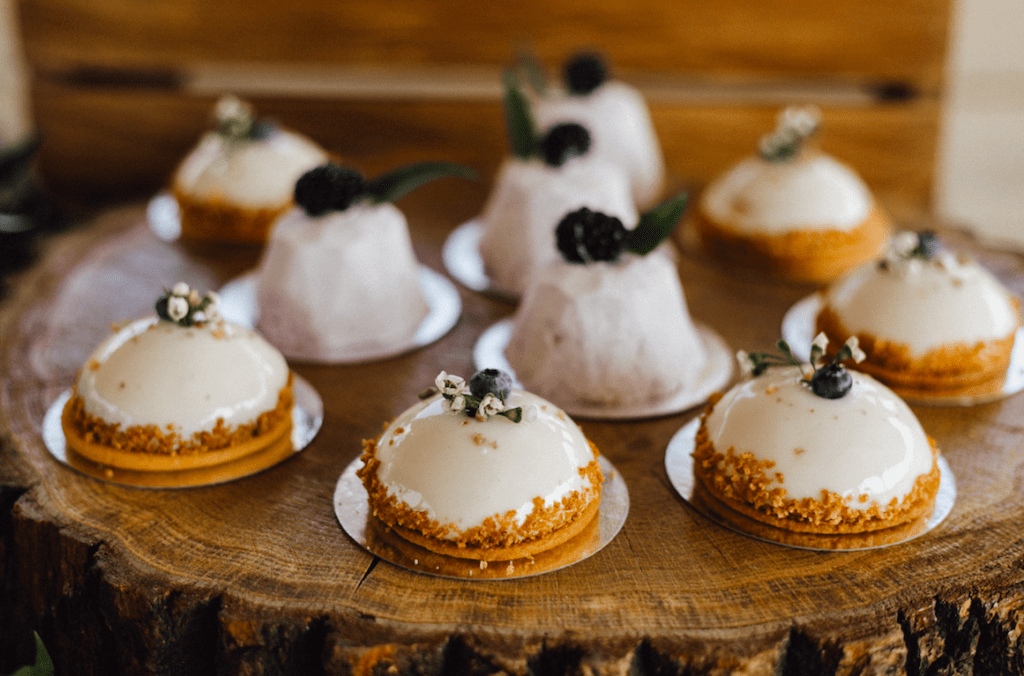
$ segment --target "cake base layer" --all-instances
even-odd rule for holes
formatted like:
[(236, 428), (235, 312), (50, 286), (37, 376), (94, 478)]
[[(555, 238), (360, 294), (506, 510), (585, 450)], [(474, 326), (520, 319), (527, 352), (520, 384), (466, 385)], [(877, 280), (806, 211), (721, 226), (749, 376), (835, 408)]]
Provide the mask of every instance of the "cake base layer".
[(271, 449), (291, 448), (290, 436), (292, 423), (290, 415), (283, 417), (268, 430), (251, 440), (235, 444), (223, 449), (174, 454), (160, 454), (121, 450), (86, 440), (78, 431), (72, 421), (74, 396), (63, 409), (61, 424), (68, 448), (80, 457), (99, 466), (136, 472), (174, 472), (217, 467), (237, 462)]
[[(770, 482), (764, 472), (756, 470), (754, 459), (741, 456), (740, 461), (731, 463), (734, 473), (720, 471), (720, 464), (729, 467), (734, 452), (731, 447), (723, 454), (715, 449), (709, 437), (706, 424), (703, 420), (695, 437), (694, 474), (699, 485), (717, 501), (746, 518), (777, 529), (799, 533), (838, 535), (865, 533), (893, 528), (928, 516), (932, 513), (941, 478), (934, 443), (931, 439), (932, 461), (930, 472), (919, 476), (910, 491), (898, 504), (895, 497), (891, 504), (866, 506), (863, 510), (853, 508), (839, 495), (823, 489), (820, 498), (789, 499), (784, 489), (767, 490)], [(737, 495), (747, 496), (741, 500)]]
[(697, 209), (691, 219), (691, 225), (699, 237), (704, 251), (712, 257), (722, 262), (790, 281), (805, 283), (824, 283), (834, 280), (851, 268), (878, 255), (882, 250), (892, 230), (892, 224), (888, 216), (876, 205), (863, 223), (848, 231), (831, 228), (811, 228), (797, 229), (778, 235), (742, 232), (724, 223), (719, 223)]
[[(849, 363), (848, 367), (867, 373), (885, 384), (902, 397), (955, 396), (983, 396), (1001, 391), (1004, 384), (1015, 340), (1015, 332), (1004, 338), (969, 344), (948, 345), (914, 356), (908, 346), (886, 340), (870, 334), (857, 332), (859, 345), (866, 355), (866, 359), (858, 364)], [(830, 308), (826, 307), (817, 315), (815, 331), (824, 333), (830, 338), (830, 346), (841, 346), (852, 334)], [(834, 350), (828, 356), (834, 356)]]
[(222, 200), (216, 199), (197, 201), (175, 189), (174, 196), (178, 203), (182, 239), (190, 242), (261, 245), (266, 242), (271, 227), (275, 220), (291, 206), (290, 201), (275, 208), (250, 208), (232, 205)]
[(599, 510), (600, 493), (575, 519), (564, 526), (540, 538), (507, 546), (497, 546), (485, 547), (469, 545), (463, 546), (426, 536), (416, 531), (398, 526), (389, 526), (397, 535), (432, 552), (455, 558), (485, 561), (507, 561), (534, 556), (564, 543), (583, 532), (591, 522), (596, 520)]

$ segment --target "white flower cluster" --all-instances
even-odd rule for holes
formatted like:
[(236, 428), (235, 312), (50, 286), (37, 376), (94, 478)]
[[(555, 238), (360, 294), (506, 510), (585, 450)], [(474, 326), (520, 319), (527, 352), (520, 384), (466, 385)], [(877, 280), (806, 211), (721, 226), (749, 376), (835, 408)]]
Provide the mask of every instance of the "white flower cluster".
[(773, 161), (786, 161), (796, 155), (804, 141), (816, 132), (820, 123), (821, 115), (820, 111), (815, 105), (791, 106), (786, 108), (779, 114), (775, 131), (762, 137), (759, 143), (759, 152), (766, 159)]
[[(812, 374), (817, 365), (817, 359), (824, 355), (829, 341), (824, 332), (820, 332), (815, 338), (812, 343), (812, 364), (808, 365), (812, 368)], [(844, 344), (844, 348), (849, 350), (849, 357), (856, 363), (860, 363), (866, 358), (866, 354), (859, 348), (859, 339), (855, 336), (850, 336)]]
[[(749, 353), (743, 350), (737, 351), (736, 356), (741, 373), (743, 377), (760, 375), (767, 368), (771, 366), (797, 366), (805, 378), (810, 378), (820, 366), (820, 362), (824, 356), (829, 341), (824, 332), (820, 332), (812, 341), (810, 355), (810, 363), (805, 363), (796, 358), (785, 341), (778, 341), (777, 346), (783, 355), (777, 355), (766, 353)], [(859, 339), (855, 336), (850, 336), (833, 361), (838, 362), (849, 358), (858, 364), (866, 358), (865, 354), (859, 347)]]
[(255, 120), (254, 111), (251, 105), (232, 95), (220, 97), (215, 106), (215, 116), (219, 131), (230, 138), (242, 138), (248, 134)]
[(460, 413), (464, 411), (471, 414), (479, 421), (486, 421), (490, 416), (501, 415), (515, 422), (525, 419), (529, 421), (536, 420), (538, 413), (534, 407), (528, 407), (524, 417), (522, 408), (507, 408), (500, 398), (492, 393), (485, 394), (481, 399), (472, 395), (465, 380), (458, 376), (450, 375), (442, 370), (435, 379), (435, 387), (445, 400), (442, 404), (447, 411), (454, 413)]
[(179, 282), (173, 286), (171, 290), (166, 293), (166, 318), (177, 323), (188, 326), (201, 323), (220, 320), (219, 295), (211, 291), (201, 298), (197, 290), (191, 288), (185, 282)]

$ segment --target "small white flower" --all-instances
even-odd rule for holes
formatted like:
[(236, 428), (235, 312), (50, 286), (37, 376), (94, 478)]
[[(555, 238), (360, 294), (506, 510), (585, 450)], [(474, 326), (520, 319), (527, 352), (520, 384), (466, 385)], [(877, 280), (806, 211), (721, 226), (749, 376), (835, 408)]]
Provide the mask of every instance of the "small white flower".
[(188, 284), (184, 282), (178, 282), (172, 287), (171, 291), (171, 295), (184, 298), (189, 296), (190, 292), (190, 288)]
[(866, 358), (866, 354), (859, 348), (859, 340), (856, 336), (852, 336), (846, 340), (845, 345), (850, 348), (851, 353), (851, 357), (856, 363), (860, 363)]
[(743, 350), (737, 350), (736, 357), (740, 371), (742, 376), (750, 375), (753, 371), (754, 365), (747, 352)]
[(455, 413), (462, 412), (465, 408), (466, 401), (464, 396), (460, 394), (461, 395), (455, 395), (449, 400), (446, 399), (443, 405), (449, 411)]
[(185, 298), (177, 296), (173, 296), (168, 299), (167, 312), (170, 319), (177, 322), (186, 317), (189, 310), (189, 304)]
[(893, 238), (891, 246), (891, 250), (895, 253), (897, 257), (908, 257), (911, 253), (919, 245), (919, 239), (917, 233), (910, 231), (902, 231)]
[(821, 117), (820, 109), (812, 105), (804, 106), (790, 106), (784, 109), (779, 115), (778, 122), (781, 129), (789, 129), (801, 137), (808, 137), (818, 128)]
[(479, 403), (476, 415), (477, 420), (484, 421), (490, 416), (495, 415), (503, 411), (504, 407), (500, 400), (493, 393), (487, 393)]
[(812, 342), (812, 347), (817, 347), (824, 353), (827, 347), (829, 341), (827, 337), (824, 332), (819, 332)]
[(435, 385), (442, 394), (451, 395), (456, 395), (465, 392), (465, 381), (461, 377), (447, 374), (445, 371), (441, 371), (435, 380)]
[(217, 102), (215, 106), (215, 116), (219, 119), (228, 119), (251, 114), (251, 106), (234, 95), (227, 95), (221, 97)]

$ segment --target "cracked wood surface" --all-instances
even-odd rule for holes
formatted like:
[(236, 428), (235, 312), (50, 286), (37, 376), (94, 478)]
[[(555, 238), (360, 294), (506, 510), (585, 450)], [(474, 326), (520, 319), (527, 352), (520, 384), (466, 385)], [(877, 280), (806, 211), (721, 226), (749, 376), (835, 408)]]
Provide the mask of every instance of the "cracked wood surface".
[[(1024, 447), (1024, 397), (966, 409), (914, 408), (957, 476), (959, 495), (952, 513), (938, 529), (901, 547), (846, 553), (811, 552), (762, 543), (723, 529), (694, 512), (671, 488), (662, 465), (666, 442), (696, 411), (647, 421), (582, 423), (584, 430), (621, 472), (630, 490), (631, 510), (622, 532), (598, 555), (562, 571), (514, 581), (455, 581), (415, 574), (376, 560), (346, 537), (334, 518), (331, 499), (336, 478), (383, 422), (407, 407), (439, 371), (470, 373), (472, 346), (481, 331), (513, 308), (460, 288), (465, 312), (454, 332), (423, 350), (379, 363), (334, 367), (294, 367), (323, 395), (326, 425), (311, 447), (275, 469), (222, 486), (182, 490), (138, 490), (97, 482), (64, 468), (48, 457), (39, 435), (41, 416), (112, 321), (145, 313), (162, 286), (181, 279), (212, 287), (244, 268), (247, 261), (211, 262), (155, 240), (141, 222), (141, 209), (126, 207), (49, 243), (41, 262), (21, 276), (0, 313), (0, 425), (3, 459), (0, 465), (0, 656), (0, 672), (11, 669), (33, 629), (40, 631), (62, 673), (211, 674), (215, 673), (602, 674), (835, 674), (1024, 673), (1021, 639)], [(771, 349), (785, 310), (810, 290), (730, 275), (685, 251), (679, 266), (692, 315), (720, 332), (734, 348)], [(442, 181), (403, 200), (421, 261), (441, 271), (440, 247), (450, 229), (476, 213), (483, 188)], [(1011, 253), (980, 251), (981, 259), (1019, 295), (1024, 289), (1022, 259)], [(955, 244), (978, 249), (968, 238), (955, 234)]]

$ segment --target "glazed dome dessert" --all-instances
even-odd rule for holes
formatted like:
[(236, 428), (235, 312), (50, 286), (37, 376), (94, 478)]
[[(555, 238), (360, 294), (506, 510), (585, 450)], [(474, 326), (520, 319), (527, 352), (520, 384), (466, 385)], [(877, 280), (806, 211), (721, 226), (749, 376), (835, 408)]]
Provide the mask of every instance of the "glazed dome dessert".
[(197, 146), (184, 158), (172, 177), (171, 190), (179, 206), (182, 239), (190, 241), (258, 245), (264, 244), (272, 222), (292, 205), (292, 194), (296, 180), (307, 170), (328, 161), (328, 155), (320, 146), (304, 136), (254, 117), (251, 107), (234, 97), (224, 97), (216, 105), (217, 129), (204, 135)]
[(253, 331), (220, 319), (214, 293), (201, 298), (183, 282), (164, 294), (156, 303), (158, 316), (136, 320), (101, 343), (81, 369), (72, 396), (63, 410), (62, 424), (67, 446), (81, 457), (109, 469), (148, 472), (169, 472), (243, 463), (247, 470), (269, 466), (292, 451), (290, 436), (293, 399), (290, 372), (282, 355)]
[(762, 139), (759, 154), (745, 159), (707, 186), (693, 214), (693, 226), (707, 254), (719, 260), (791, 281), (819, 283), (832, 281), (847, 270), (875, 257), (882, 251), (892, 229), (890, 219), (876, 203), (867, 186), (853, 170), (825, 153), (805, 147), (805, 142), (818, 128), (817, 110), (789, 108), (781, 113), (778, 131)]
[(664, 187), (665, 169), (661, 148), (644, 98), (636, 88), (619, 80), (609, 79), (605, 62), (598, 54), (584, 52), (566, 61), (563, 70), (563, 88), (547, 92), (536, 99), (535, 110), (538, 127), (544, 130), (559, 122), (568, 121), (577, 122), (590, 130), (593, 137), (593, 153), (597, 157), (621, 167), (628, 176), (634, 201), (643, 210), (659, 202)]
[(842, 339), (856, 335), (869, 357), (856, 368), (876, 377), (903, 395), (923, 396), (996, 391), (1002, 386), (1021, 319), (1018, 300), (990, 273), (969, 256), (944, 250), (933, 234), (904, 232), (898, 235), (885, 258), (858, 267), (830, 286), (823, 294), (822, 308), (816, 319), (817, 329)]
[(510, 82), (506, 90), (506, 113), (508, 117), (512, 154), (501, 166), (480, 218), (482, 229), (479, 250), (486, 274), (496, 289), (515, 295), (521, 295), (538, 271), (559, 258), (553, 235), (557, 223), (565, 213), (585, 206), (617, 216), (632, 228), (638, 217), (630, 191), (628, 179), (621, 168), (590, 153), (591, 137), (586, 127), (573, 123), (557, 124), (537, 139), (526, 100)]
[(426, 181), (446, 175), (468, 175), (463, 167), (442, 163), (426, 163), (405, 167), (368, 182), (357, 170), (328, 163), (308, 171), (294, 185), (296, 205), (275, 224), (257, 273), (258, 329), (289, 358), (326, 362), (356, 361), (367, 356), (392, 353), (412, 346), (416, 332), (430, 310), (419, 280), (420, 271), (404, 216), (391, 202)]
[(670, 257), (656, 253), (647, 255), (672, 229), (685, 206), (685, 195), (672, 201), (666, 218), (659, 220), (649, 211), (635, 230), (629, 231), (614, 217), (584, 208), (566, 215), (559, 223), (556, 235), (564, 260), (546, 267), (530, 287), (513, 319), (512, 334), (504, 352), (519, 381), (528, 389), (568, 409), (621, 408), (658, 403), (693, 383), (709, 358), (688, 311), (676, 268)]
[(490, 369), (476, 373), (468, 382), (443, 372), (436, 378), (436, 391), (388, 424), (379, 439), (364, 441), (363, 466), (358, 473), (366, 488), (372, 513), (401, 537), (434, 552), (456, 557), (486, 561), (503, 561), (532, 556), (557, 546), (583, 530), (597, 516), (603, 480), (596, 447), (589, 443), (578, 426), (556, 406), (535, 395), (511, 388), (511, 378), (502, 372)]
[[(932, 513), (940, 479), (936, 448), (908, 406), (890, 390), (865, 374), (847, 371), (838, 360), (863, 357), (853, 339), (839, 353), (837, 360), (814, 368), (795, 359), (783, 341), (778, 342), (784, 356), (740, 353), (741, 364), (755, 375), (713, 400), (701, 418), (694, 453), (694, 473), (701, 486), (726, 508), (722, 516), (737, 515), (785, 531), (835, 535), (879, 531), (925, 518)], [(827, 339), (819, 335), (812, 350), (812, 363), (822, 356)]]

